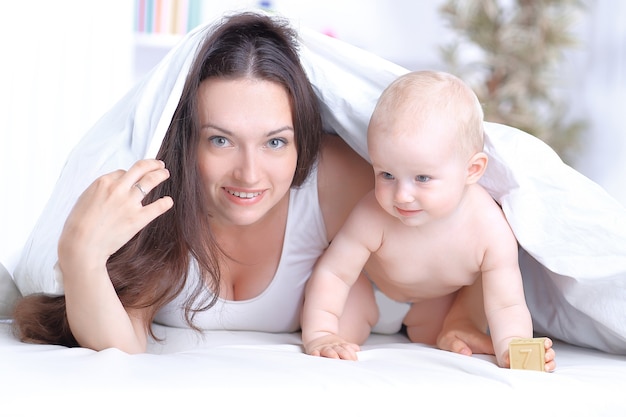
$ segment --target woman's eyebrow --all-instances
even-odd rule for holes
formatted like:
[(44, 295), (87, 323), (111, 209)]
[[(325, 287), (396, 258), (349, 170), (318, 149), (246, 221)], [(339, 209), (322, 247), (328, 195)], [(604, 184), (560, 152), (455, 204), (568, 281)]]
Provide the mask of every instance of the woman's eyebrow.
[(293, 127), (289, 126), (283, 126), (283, 127), (273, 130), (267, 133), (267, 136), (271, 136), (287, 130), (292, 132), (294, 131)]
[[(209, 123), (200, 126), (201, 129), (214, 129), (219, 131), (227, 135), (233, 135), (233, 132), (230, 131), (226, 129)], [(293, 127), (287, 125), (273, 130), (268, 132), (266, 135), (267, 137), (275, 135), (284, 131), (289, 131), (293, 132), (294, 131)]]
[(209, 124), (204, 124), (200, 126), (201, 129), (205, 129), (209, 128), (217, 130), (223, 133), (228, 135), (232, 135), (232, 132), (228, 130), (212, 124), (208, 123)]

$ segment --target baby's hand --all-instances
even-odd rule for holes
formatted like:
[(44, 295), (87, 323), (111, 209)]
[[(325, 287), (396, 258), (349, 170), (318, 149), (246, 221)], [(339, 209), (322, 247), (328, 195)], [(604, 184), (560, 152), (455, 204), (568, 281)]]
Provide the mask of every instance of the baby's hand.
[(545, 349), (545, 371), (550, 372), (554, 371), (556, 367), (555, 356), (556, 358), (556, 353), (552, 347), (553, 343), (551, 339), (546, 337), (544, 345)]
[[(551, 339), (546, 337), (542, 337), (544, 345), (544, 357), (543, 370), (547, 372), (551, 372), (555, 370), (556, 366), (555, 358), (556, 354), (552, 347), (553, 343)], [(504, 358), (504, 362), (499, 366), (506, 367), (510, 367), (511, 359), (508, 350)], [(537, 368), (538, 363), (535, 363), (534, 368), (536, 370), (541, 370)], [(523, 367), (517, 369), (534, 369), (532, 368), (527, 368)], [(530, 341), (539, 340), (537, 339), (527, 339)], [(519, 340), (522, 342), (525, 342), (524, 338)]]
[(316, 339), (312, 341), (305, 346), (305, 351), (310, 355), (336, 359), (353, 360), (357, 360), (357, 352), (361, 350), (358, 344), (350, 343), (335, 335), (328, 335)]

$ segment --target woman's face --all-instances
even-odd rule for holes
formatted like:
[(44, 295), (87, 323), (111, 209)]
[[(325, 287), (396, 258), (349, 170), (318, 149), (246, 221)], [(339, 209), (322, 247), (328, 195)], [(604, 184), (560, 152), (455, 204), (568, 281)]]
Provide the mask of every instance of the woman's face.
[(218, 222), (224, 225), (246, 226), (256, 223), (275, 207), (288, 194), (296, 168), (297, 155), (292, 118), (292, 110), (287, 92), (279, 83), (249, 78), (230, 79), (220, 78), (209, 78), (201, 83), (197, 96), (200, 126), (200, 138), (198, 146), (198, 164), (200, 175), (208, 197), (207, 203), (212, 222)]

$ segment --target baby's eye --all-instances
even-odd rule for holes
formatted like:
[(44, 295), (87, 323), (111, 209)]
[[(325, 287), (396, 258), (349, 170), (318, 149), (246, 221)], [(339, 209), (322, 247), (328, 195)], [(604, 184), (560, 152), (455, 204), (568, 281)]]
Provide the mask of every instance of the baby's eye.
[(272, 138), (267, 143), (269, 148), (273, 149), (277, 149), (281, 148), (285, 146), (287, 142), (284, 139), (280, 138)]
[(431, 177), (424, 175), (419, 175), (415, 177), (417, 182), (425, 183), (429, 181), (430, 181)]
[(389, 180), (393, 180), (394, 178), (394, 177), (391, 173), (385, 172), (381, 172), (380, 174), (383, 179)]
[(230, 144), (229, 140), (224, 137), (220, 136), (215, 136), (210, 138), (209, 139), (209, 140), (214, 146), (219, 147), (225, 147), (229, 145)]

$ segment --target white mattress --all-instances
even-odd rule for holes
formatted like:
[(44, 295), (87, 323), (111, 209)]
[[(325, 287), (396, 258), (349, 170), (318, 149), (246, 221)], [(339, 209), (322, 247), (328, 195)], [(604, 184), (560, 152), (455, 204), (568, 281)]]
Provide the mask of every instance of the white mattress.
[(355, 362), (312, 357), (302, 353), (299, 334), (273, 334), (249, 332), (208, 332), (203, 337), (191, 330), (156, 326), (157, 334), (166, 336), (166, 343), (151, 343), (147, 354), (129, 355), (113, 348), (98, 353), (88, 349), (22, 344), (11, 335), (10, 324), (0, 323), (0, 416), (54, 416), (58, 415), (107, 416), (130, 415), (138, 416), (253, 415), (303, 416), (316, 415), (375, 416), (406, 415), (437, 415), (526, 416), (530, 415), (575, 416), (626, 416), (626, 357), (619, 356), (557, 342), (557, 370), (552, 373), (503, 369), (496, 366), (492, 356), (478, 355), (467, 357), (408, 342), (402, 335), (372, 335)]

